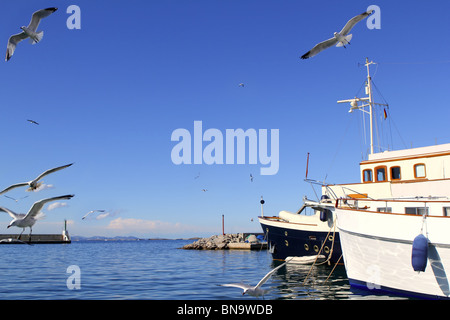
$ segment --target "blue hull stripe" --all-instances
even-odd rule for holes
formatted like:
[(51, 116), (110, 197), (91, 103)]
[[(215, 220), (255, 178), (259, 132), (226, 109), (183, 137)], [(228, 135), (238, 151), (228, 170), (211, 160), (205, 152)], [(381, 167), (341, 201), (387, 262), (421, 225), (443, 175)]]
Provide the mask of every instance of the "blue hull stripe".
[(406, 291), (383, 286), (377, 286), (377, 288), (371, 289), (367, 288), (367, 283), (359, 280), (352, 279), (348, 279), (350, 284), (353, 289), (361, 290), (365, 292), (370, 292), (371, 294), (384, 295), (393, 295), (410, 298), (426, 299), (431, 300), (446, 300), (450, 299), (449, 297), (439, 296), (426, 294), (422, 294), (417, 292)]

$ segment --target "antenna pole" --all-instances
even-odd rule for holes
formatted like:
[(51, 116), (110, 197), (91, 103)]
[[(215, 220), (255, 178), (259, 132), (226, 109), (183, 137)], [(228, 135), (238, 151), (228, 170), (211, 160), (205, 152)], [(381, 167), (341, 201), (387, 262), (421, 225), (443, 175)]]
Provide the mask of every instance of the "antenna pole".
[(370, 74), (369, 65), (374, 63), (373, 61), (369, 61), (367, 57), (366, 58), (366, 62), (365, 64), (367, 68), (367, 84), (369, 100), (369, 105), (370, 125), (370, 154), (374, 154), (373, 134), (373, 103), (372, 94), (371, 79)]
[(263, 204), (264, 206), (265, 201), (263, 200), (263, 196), (261, 196), (260, 205), (261, 203), (261, 216), (264, 217)]

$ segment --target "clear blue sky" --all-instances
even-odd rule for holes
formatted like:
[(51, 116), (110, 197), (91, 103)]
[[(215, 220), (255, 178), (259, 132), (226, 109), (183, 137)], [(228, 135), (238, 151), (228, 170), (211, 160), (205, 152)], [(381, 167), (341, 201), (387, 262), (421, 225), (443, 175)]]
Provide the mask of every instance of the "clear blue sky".
[[(5, 50), (8, 38), (29, 22), (33, 11), (55, 5), (60, 9), (40, 23), (46, 34), (40, 43), (32, 46), (27, 40), (20, 43), (10, 61), (0, 63), (2, 102), (0, 188), (31, 179), (46, 169), (73, 162), (73, 166), (42, 179), (55, 188), (27, 194), (24, 187), (7, 193), (13, 197), (30, 196), (17, 203), (2, 196), (0, 204), (17, 212), (26, 212), (33, 202), (43, 198), (71, 193), (76, 194), (64, 207), (49, 211), (45, 208), (46, 219), (37, 223), (32, 232), (61, 232), (64, 218), (70, 221), (69, 230), (72, 235), (132, 235), (146, 237), (171, 237), (206, 236), (221, 233), (221, 216), (225, 214), (225, 232), (262, 232), (256, 218), (260, 213), (259, 197), (266, 199), (265, 214), (277, 215), (280, 210), (298, 210), (304, 195), (315, 198), (310, 185), (304, 182), (306, 157), (310, 153), (309, 177), (334, 183), (358, 182), (361, 153), (365, 150), (360, 139), (359, 114), (348, 114), (348, 105), (338, 105), (336, 100), (352, 98), (359, 90), (365, 78), (365, 68), (357, 65), (368, 57), (379, 64), (373, 67), (375, 84), (389, 104), (395, 148), (450, 142), (448, 96), (450, 65), (450, 20), (444, 16), (450, 9), (449, 1), (385, 1), (217, 0), (104, 1), (100, 0), (50, 1), (30, 0), (1, 3), (0, 34)], [(280, 129), (279, 172), (273, 176), (259, 174), (260, 165), (173, 165), (171, 132), (183, 127), (193, 133), (194, 120), (203, 121), (203, 130), (214, 128), (224, 133), (226, 129)], [(381, 8), (381, 30), (368, 30), (365, 19), (354, 27), (352, 43), (346, 49), (333, 47), (308, 60), (298, 59), (315, 44), (330, 37), (352, 17), (366, 10), (373, 3)], [(73, 3), (81, 8), (81, 30), (68, 30), (66, 8)], [(83, 215), (94, 208), (114, 211), (116, 215), (101, 219), (80, 220)], [(10, 217), (5, 213), (0, 216), (0, 232), (6, 232)], [(28, 123), (27, 118), (40, 122), (39, 126)]]

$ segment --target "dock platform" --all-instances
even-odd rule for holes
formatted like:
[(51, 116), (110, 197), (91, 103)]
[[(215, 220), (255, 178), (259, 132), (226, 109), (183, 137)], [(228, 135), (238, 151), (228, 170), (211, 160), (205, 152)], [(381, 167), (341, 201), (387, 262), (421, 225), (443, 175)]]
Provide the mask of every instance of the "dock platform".
[(228, 243), (227, 245), (229, 250), (267, 250), (267, 243), (254, 243), (242, 242), (239, 242), (235, 243)]
[(18, 238), (19, 234), (0, 234), (0, 244), (56, 244), (71, 243), (70, 235), (66, 232), (59, 234), (31, 234), (31, 242), (28, 234), (22, 234), (19, 241)]

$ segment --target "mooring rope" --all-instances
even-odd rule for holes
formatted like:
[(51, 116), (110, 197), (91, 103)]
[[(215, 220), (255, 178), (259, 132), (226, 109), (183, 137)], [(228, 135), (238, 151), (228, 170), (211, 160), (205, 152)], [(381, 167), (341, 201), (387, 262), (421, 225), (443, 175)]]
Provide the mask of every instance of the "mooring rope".
[[(311, 267), (307, 275), (304, 280), (303, 284), (304, 286), (312, 270), (315, 265), (318, 258), (326, 242), (326, 239), (328, 239), (329, 235), (331, 232), (336, 223), (336, 218), (335, 220), (332, 227), (330, 227), (330, 229), (326, 237), (324, 242), (323, 242), (321, 247), (316, 256), (316, 258), (311, 266)], [(330, 251), (330, 253), (329, 258), (330, 258), (332, 251)], [(336, 237), (333, 237), (333, 241), (334, 243), (334, 238)]]
[(342, 257), (342, 253), (341, 255), (335, 264), (333, 268), (328, 276), (325, 281), (324, 284), (326, 283), (334, 271), (337, 266), (339, 262)]

